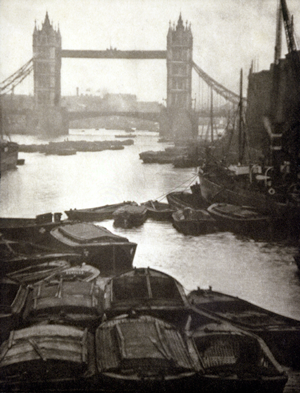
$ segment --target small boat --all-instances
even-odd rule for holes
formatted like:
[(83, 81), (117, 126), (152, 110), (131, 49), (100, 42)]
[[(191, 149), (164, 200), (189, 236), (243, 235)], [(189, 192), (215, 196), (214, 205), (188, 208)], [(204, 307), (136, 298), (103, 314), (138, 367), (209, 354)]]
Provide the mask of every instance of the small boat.
[(29, 292), (29, 288), (7, 277), (0, 279), (0, 343), (7, 339), (10, 331), (16, 328), (19, 324), (22, 318), (21, 314), (23, 311), (27, 297)]
[(118, 135), (115, 135), (116, 138), (136, 138), (136, 135), (134, 134), (127, 134), (123, 135), (122, 134)]
[(142, 206), (136, 205), (138, 206), (132, 205), (125, 205), (127, 206), (123, 206), (116, 210), (113, 214), (114, 221), (114, 225), (117, 227), (129, 228), (141, 226), (146, 220), (147, 218), (147, 207), (143, 205)]
[(171, 208), (176, 209), (174, 210), (182, 209), (186, 208), (186, 207), (194, 209), (202, 209), (207, 207), (209, 205), (200, 197), (202, 196), (197, 193), (192, 193), (185, 191), (181, 191), (177, 192), (173, 192), (169, 193), (166, 197)]
[(133, 317), (123, 316), (102, 323), (96, 331), (96, 358), (97, 366), (102, 378), (104, 390), (141, 392), (158, 391), (184, 391), (189, 392), (194, 391), (198, 371), (200, 367), (195, 350), (193, 357), (190, 349), (192, 345), (191, 339), (187, 338), (189, 346), (185, 342), (181, 334), (174, 326), (154, 317), (148, 316)]
[(129, 128), (131, 127), (127, 128), (124, 130), (124, 131), (128, 133), (135, 132), (136, 130), (137, 129), (133, 127)]
[(198, 289), (188, 293), (188, 298), (191, 304), (196, 308), (224, 321), (229, 322), (235, 326), (257, 335), (263, 339), (269, 347), (276, 358), (280, 363), (285, 365), (299, 367), (300, 363), (300, 321), (280, 315), (260, 307), (240, 298), (214, 291), (210, 289)]
[(63, 148), (65, 149), (61, 149), (57, 150), (56, 154), (62, 156), (76, 155), (77, 152), (76, 149), (72, 148)]
[(124, 150), (124, 146), (122, 145), (112, 145), (107, 149), (110, 150)]
[(50, 275), (57, 272), (70, 267), (70, 263), (68, 261), (61, 259), (57, 259), (59, 260), (54, 260), (38, 264), (30, 265), (24, 268), (7, 273), (6, 276), (18, 282), (29, 285), (46, 278)]
[(34, 218), (8, 218), (0, 217), (0, 232), (5, 238), (15, 240), (24, 240), (31, 241), (37, 243), (53, 228), (61, 224), (60, 218), (62, 213), (47, 213), (38, 215)]
[(173, 222), (173, 226), (180, 232), (186, 235), (191, 235), (195, 236), (215, 232), (217, 229), (217, 222), (210, 215), (206, 210), (202, 209), (198, 209), (196, 210), (186, 206), (183, 210), (178, 210), (172, 214)]
[(155, 220), (172, 220), (172, 214), (173, 214), (175, 210), (171, 208), (169, 204), (157, 201), (150, 200), (141, 204), (147, 207), (147, 216)]
[(198, 375), (198, 381), (199, 391), (208, 393), (215, 392), (234, 393), (245, 392), (270, 392), (282, 393), (288, 378), (286, 374), (262, 339), (239, 329), (229, 324), (217, 321), (197, 326), (190, 334), (196, 346), (202, 370)]
[(123, 202), (115, 204), (106, 205), (99, 207), (83, 209), (72, 209), (65, 212), (70, 220), (91, 221), (100, 221), (113, 218), (113, 213), (119, 208), (123, 206), (130, 205), (137, 205), (137, 202), (128, 201), (127, 202)]
[(119, 315), (128, 312), (129, 309), (139, 313), (144, 312), (169, 320), (173, 322), (185, 318), (189, 305), (182, 285), (175, 279), (167, 274), (148, 267), (149, 268), (135, 268), (127, 272), (112, 278), (105, 287), (104, 294), (104, 311), (108, 317)]
[(105, 228), (91, 223), (85, 223), (81, 222), (79, 223), (65, 224), (53, 229), (48, 240), (48, 245), (55, 249), (70, 252), (70, 251), (82, 254), (85, 262), (99, 269), (102, 275), (111, 275), (120, 273), (132, 268), (132, 264), (137, 245), (138, 244), (130, 242), (127, 238), (116, 235)]
[(14, 391), (31, 392), (54, 391), (67, 391), (75, 388), (79, 391), (83, 391), (87, 388), (89, 380), (93, 375), (95, 371), (94, 354), (94, 338), (87, 330), (75, 327), (52, 324), (40, 324), (25, 328), (11, 331), (9, 338), (0, 346), (0, 388), (2, 392)]
[[(7, 140), (2, 139), (2, 135), (0, 133), (0, 174), (10, 169), (16, 168), (17, 164), (19, 148), (19, 146), (17, 143)], [(1, 116), (1, 122), (3, 120)], [(2, 128), (2, 124), (1, 123), (1, 128)]]
[(92, 328), (97, 326), (101, 320), (102, 314), (103, 292), (100, 288), (94, 281), (90, 282), (82, 281), (76, 276), (66, 275), (57, 279), (54, 276), (34, 284), (30, 293), (27, 298), (23, 316), (25, 322), (31, 324), (45, 321), (49, 321), (53, 322)]
[(201, 164), (202, 160), (201, 158), (197, 156), (183, 155), (178, 157), (173, 160), (173, 166), (176, 168), (190, 168), (194, 167), (195, 168), (199, 166)]
[(67, 261), (71, 263), (78, 262), (82, 257), (80, 254), (63, 252), (54, 252), (54, 250), (50, 248), (28, 242), (7, 240), (0, 236), (0, 277), (24, 269), (30, 267), (34, 269), (34, 266), (56, 261)]
[(216, 220), (220, 229), (245, 234), (260, 235), (268, 233), (271, 229), (270, 225), (271, 223), (271, 217), (265, 214), (260, 213), (257, 209), (250, 206), (240, 206), (224, 203), (214, 203), (207, 208), (207, 210), (212, 217)]
[[(199, 168), (199, 176), (201, 187), (201, 192), (202, 196), (208, 204), (221, 203), (225, 203), (242, 206), (251, 206), (263, 214), (281, 217), (288, 223), (291, 218), (291, 213), (293, 214), (292, 219), (292, 223), (294, 223), (294, 219), (299, 221), (299, 208), (291, 193), (285, 193), (277, 192), (271, 187), (267, 188), (263, 191), (249, 189), (251, 184), (248, 180), (244, 186), (242, 179), (238, 179), (238, 175), (233, 172), (218, 166), (217, 169), (204, 171)], [(262, 176), (260, 182), (269, 183), (268, 176)], [(287, 199), (291, 199), (291, 203), (287, 203)], [(298, 235), (299, 229), (296, 224), (297, 232)]]
[(162, 151), (146, 151), (139, 154), (140, 159), (145, 163), (151, 163), (168, 164), (173, 163), (174, 157), (175, 157), (173, 153), (172, 152)]
[(55, 155), (66, 156), (73, 155), (77, 154), (77, 150), (71, 147), (67, 147), (65, 143), (50, 143), (49, 145), (45, 145), (44, 150), (44, 154), (47, 155)]
[(77, 265), (70, 267), (63, 268), (63, 269), (53, 273), (44, 279), (48, 281), (53, 279), (62, 280), (60, 279), (74, 280), (78, 279), (81, 281), (89, 282), (94, 280), (98, 277), (100, 276), (100, 270), (92, 266), (85, 263), (80, 264), (82, 265)]

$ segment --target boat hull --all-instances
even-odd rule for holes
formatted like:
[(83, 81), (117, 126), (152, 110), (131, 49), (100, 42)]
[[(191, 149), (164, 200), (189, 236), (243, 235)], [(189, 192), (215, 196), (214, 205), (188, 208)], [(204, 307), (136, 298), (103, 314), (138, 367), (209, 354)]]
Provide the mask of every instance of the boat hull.
[(218, 392), (227, 393), (271, 393), (282, 393), (288, 378), (281, 376), (270, 379), (266, 378), (265, 380), (257, 378), (253, 379), (245, 377), (246, 378), (238, 378), (236, 375), (231, 378), (219, 378), (215, 376), (209, 376), (205, 375), (204, 377), (199, 376), (198, 387), (199, 391), (206, 393)]
[(136, 205), (136, 202), (125, 202), (116, 204), (107, 205), (99, 207), (87, 209), (71, 209), (65, 212), (70, 220), (89, 221), (100, 221), (113, 218), (113, 213), (119, 208), (123, 206), (130, 205)]
[(91, 329), (95, 328), (99, 325), (102, 314), (102, 292), (99, 286), (94, 282), (89, 282), (83, 281), (76, 277), (62, 278), (59, 281), (55, 278), (50, 277), (33, 285), (32, 290), (27, 298), (23, 316), (24, 321), (30, 325), (49, 320), (53, 323), (54, 322)]
[(195, 210), (188, 208), (182, 210), (178, 210), (172, 215), (173, 219), (173, 226), (180, 232), (186, 235), (191, 235), (196, 236), (204, 234), (211, 233), (216, 231), (216, 221), (204, 210)]
[(49, 324), (35, 325), (23, 329), (12, 331), (9, 339), (2, 344), (0, 348), (1, 359), (0, 364), (0, 388), (2, 392), (11, 392), (15, 391), (24, 392), (77, 391), (82, 391), (89, 387), (89, 382), (92, 378), (95, 369), (94, 358), (94, 343), (92, 334), (86, 330), (74, 327), (68, 326)]
[(106, 383), (106, 387), (115, 391), (149, 392), (160, 391), (193, 391), (196, 387), (195, 381), (199, 365), (198, 359), (192, 355), (193, 342), (188, 338), (184, 339), (179, 330), (162, 320), (145, 315), (129, 317), (124, 316), (109, 320), (101, 324), (95, 333), (97, 368)]
[[(207, 323), (202, 321), (199, 325), (190, 330), (189, 331), (195, 345), (202, 369), (198, 376), (199, 378), (199, 391), (210, 392), (226, 392), (230, 393), (235, 392), (282, 392), (287, 381), (287, 375), (284, 370), (275, 358), (263, 340), (257, 336), (236, 327), (229, 323), (216, 319)], [(194, 324), (192, 315), (190, 327)], [(200, 312), (201, 317), (204, 312)]]
[(262, 308), (242, 299), (215, 291), (199, 289), (188, 293), (188, 299), (193, 306), (200, 310), (209, 314), (214, 317), (230, 323), (239, 328), (254, 334), (262, 338), (268, 346), (278, 361), (282, 364), (291, 367), (300, 368), (300, 321), (280, 315)]
[(246, 207), (242, 207), (229, 204), (219, 203), (215, 203), (207, 208), (207, 210), (216, 221), (219, 229), (226, 231), (230, 231), (235, 233), (247, 235), (251, 235), (255, 237), (265, 237), (271, 235), (271, 217), (261, 214), (252, 208)]
[(195, 192), (191, 193), (187, 192), (172, 192), (167, 195), (167, 199), (170, 206), (172, 208), (176, 210), (186, 208), (186, 207), (194, 209), (199, 209), (206, 208), (209, 204), (202, 198), (200, 193)]
[(169, 204), (167, 203), (163, 203), (156, 201), (149, 201), (142, 204), (147, 207), (147, 214), (149, 218), (160, 221), (168, 221), (172, 220), (172, 214), (173, 214), (175, 210), (171, 208)]
[(123, 206), (115, 211), (113, 214), (114, 222), (114, 226), (118, 227), (127, 228), (138, 227), (142, 225), (146, 221), (147, 217), (147, 208), (144, 206)]
[(7, 278), (8, 277), (12, 279), (23, 283), (29, 285), (44, 279), (53, 274), (67, 268), (71, 266), (68, 261), (61, 259), (56, 260), (50, 260), (50, 261), (38, 264), (32, 264), (28, 263), (26, 267), (21, 269), (15, 270), (7, 274)]
[(59, 221), (52, 221), (52, 213), (48, 213), (37, 216), (36, 218), (0, 218), (0, 232), (6, 239), (19, 240), (23, 240), (30, 241), (34, 243), (40, 243), (54, 227), (58, 226), (62, 223)]
[(0, 150), (1, 148), (0, 155), (0, 173), (2, 173), (10, 169), (16, 168), (18, 159), (18, 152), (19, 148), (18, 144), (17, 144), (13, 142), (1, 142), (0, 145)]
[(146, 377), (138, 377), (129, 379), (124, 376), (120, 377), (118, 374), (106, 373), (101, 376), (101, 381), (104, 387), (107, 391), (124, 392), (140, 393), (173, 392), (185, 392), (194, 393), (199, 392), (199, 382), (195, 373), (192, 373), (172, 378), (167, 376), (161, 377), (158, 375)]
[(101, 275), (109, 275), (116, 274), (127, 271), (132, 268), (133, 259), (136, 251), (137, 244), (128, 241), (128, 239), (114, 234), (102, 227), (98, 227), (89, 223), (76, 223), (65, 226), (54, 228), (50, 233), (48, 242), (48, 246), (64, 251), (71, 251), (83, 255), (83, 261), (95, 267), (101, 271)]
[(0, 344), (8, 338), (10, 331), (14, 329), (19, 325), (22, 320), (22, 314), (28, 294), (30, 289), (24, 285), (17, 284), (16, 281), (12, 281), (8, 278), (2, 278), (0, 281), (0, 291), (1, 295), (0, 304)]
[(250, 206), (254, 207), (260, 211), (265, 212), (272, 213), (277, 215), (286, 212), (286, 207), (287, 207), (285, 203), (277, 202), (273, 200), (265, 194), (247, 190), (241, 188), (237, 188), (231, 189), (218, 183), (213, 181), (203, 174), (204, 173), (199, 172), (200, 185), (201, 193), (202, 197), (210, 204), (217, 203), (226, 203), (234, 205), (243, 206)]
[(129, 309), (133, 310), (137, 313), (143, 313), (167, 320), (171, 323), (179, 323), (179, 321), (185, 321), (189, 310), (189, 304), (186, 298), (186, 295), (182, 286), (177, 280), (167, 274), (151, 268), (135, 268), (127, 272), (114, 277), (106, 284), (104, 292), (104, 311), (108, 318), (114, 317), (128, 312)]

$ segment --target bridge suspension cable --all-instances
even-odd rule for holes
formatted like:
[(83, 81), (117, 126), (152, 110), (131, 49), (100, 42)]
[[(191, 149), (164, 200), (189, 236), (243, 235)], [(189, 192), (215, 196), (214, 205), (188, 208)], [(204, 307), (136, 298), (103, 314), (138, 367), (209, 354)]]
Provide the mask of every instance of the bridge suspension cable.
[[(194, 69), (197, 73), (206, 83), (209, 86), (218, 94), (227, 100), (234, 104), (239, 104), (240, 99), (239, 95), (231, 91), (216, 81), (212, 78), (206, 73), (194, 62), (193, 61), (192, 65)], [(245, 97), (243, 100), (247, 101), (246, 100)]]
[(14, 73), (10, 76), (1, 82), (0, 87), (0, 95), (3, 95), (9, 93), (9, 92), (14, 90), (14, 88), (22, 82), (33, 70), (33, 58), (30, 60)]

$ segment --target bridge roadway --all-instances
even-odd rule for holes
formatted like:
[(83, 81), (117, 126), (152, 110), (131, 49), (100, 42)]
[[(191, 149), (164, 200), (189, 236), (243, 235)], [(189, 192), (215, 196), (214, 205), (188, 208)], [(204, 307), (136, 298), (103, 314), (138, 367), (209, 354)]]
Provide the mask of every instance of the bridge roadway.
[(119, 116), (132, 117), (144, 120), (148, 120), (156, 122), (159, 122), (160, 112), (156, 112), (126, 111), (123, 112), (119, 111), (76, 111), (78, 112), (72, 111), (68, 111), (68, 117), (69, 121), (88, 118), (94, 118), (104, 116)]
[(147, 50), (137, 50), (123, 51), (115, 49), (99, 50), (66, 50), (64, 48), (61, 52), (61, 58), (87, 58), (110, 59), (166, 59), (167, 55), (167, 50), (155, 50), (151, 51)]
[[(119, 111), (115, 110), (113, 111), (103, 110), (91, 111), (87, 110), (81, 111), (73, 111), (67, 110), (69, 121), (82, 119), (87, 118), (93, 118), (105, 116), (117, 116), (132, 117), (144, 120), (148, 120), (158, 122), (160, 118), (161, 112), (153, 112), (131, 111)], [(19, 115), (19, 116), (31, 114), (33, 109), (28, 109), (4, 108), (4, 112), (6, 116), (13, 115)], [(204, 109), (195, 113), (199, 116), (197, 117), (202, 117), (206, 118), (210, 116), (210, 109)], [(222, 117), (226, 117), (226, 113), (224, 110), (216, 108), (214, 115), (215, 118)]]

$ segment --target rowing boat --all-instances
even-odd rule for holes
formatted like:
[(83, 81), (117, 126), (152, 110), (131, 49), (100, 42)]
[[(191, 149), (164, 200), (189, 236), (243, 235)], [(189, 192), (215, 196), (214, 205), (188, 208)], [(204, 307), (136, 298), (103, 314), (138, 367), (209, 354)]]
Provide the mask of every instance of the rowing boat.
[(209, 289), (199, 289), (191, 291), (188, 295), (188, 299), (194, 307), (215, 317), (230, 323), (240, 328), (259, 336), (264, 340), (280, 363), (285, 365), (299, 367), (300, 363), (300, 321), (277, 314), (239, 298)]
[(113, 218), (113, 213), (119, 208), (123, 206), (130, 205), (137, 205), (136, 203), (131, 201), (126, 201), (128, 202), (123, 202), (115, 204), (108, 204), (103, 206), (91, 208), (81, 209), (72, 209), (65, 211), (65, 212), (70, 220), (89, 221), (100, 221)]

